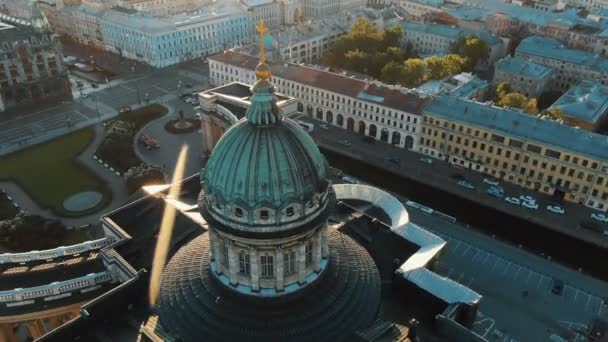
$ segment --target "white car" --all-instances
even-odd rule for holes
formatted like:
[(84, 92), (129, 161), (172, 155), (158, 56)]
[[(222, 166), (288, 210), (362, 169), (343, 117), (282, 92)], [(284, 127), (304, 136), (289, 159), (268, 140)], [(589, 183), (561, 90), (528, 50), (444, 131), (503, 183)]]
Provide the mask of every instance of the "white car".
[(565, 214), (565, 209), (557, 205), (547, 205), (546, 209), (551, 212), (558, 214), (562, 214), (561, 215)]
[(483, 181), (483, 183), (490, 184), (488, 185), (494, 186), (498, 186), (499, 184), (500, 183), (496, 180), (487, 178), (484, 178)]
[(506, 197), (505, 200), (506, 202), (517, 205), (520, 205), (520, 199), (515, 197)]
[(89, 94), (85, 92), (84, 91), (81, 95), (81, 98), (85, 99), (88, 98)]
[(462, 180), (457, 182), (457, 185), (467, 188), (471, 189), (475, 189), (475, 187), (470, 183), (466, 181)]
[(521, 205), (527, 208), (537, 210), (539, 207), (538, 203), (526, 201), (522, 201)]
[(428, 164), (432, 164), (433, 162), (433, 160), (431, 158), (427, 157), (424, 157), (420, 158), (420, 160), (421, 161)]
[(596, 220), (601, 222), (608, 223), (608, 216), (602, 213), (592, 213), (590, 217)]
[(328, 130), (329, 128), (330, 127), (326, 124), (320, 124), (319, 126), (324, 129)]
[(532, 204), (536, 203), (536, 199), (535, 199), (528, 195), (523, 195), (519, 197), (521, 201), (526, 202), (532, 203)]
[(195, 118), (200, 120), (201, 118), (201, 114), (197, 112), (197, 113), (194, 114), (194, 116)]

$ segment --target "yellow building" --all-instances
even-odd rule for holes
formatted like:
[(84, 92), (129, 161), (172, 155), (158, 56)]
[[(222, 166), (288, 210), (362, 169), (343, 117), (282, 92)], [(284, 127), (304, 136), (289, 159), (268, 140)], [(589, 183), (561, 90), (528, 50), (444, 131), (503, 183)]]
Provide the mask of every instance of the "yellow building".
[(446, 160), (454, 164), (488, 174), (503, 180), (574, 202), (580, 203), (604, 211), (608, 210), (608, 137), (560, 124), (554, 121), (542, 119), (519, 112), (454, 98), (440, 97), (429, 104), (424, 111), (419, 151), (430, 156)]

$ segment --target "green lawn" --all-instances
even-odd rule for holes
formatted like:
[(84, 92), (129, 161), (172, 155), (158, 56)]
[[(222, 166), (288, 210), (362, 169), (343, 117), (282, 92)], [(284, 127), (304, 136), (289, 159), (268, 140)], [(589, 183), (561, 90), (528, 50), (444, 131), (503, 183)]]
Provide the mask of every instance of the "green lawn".
[(77, 131), (43, 144), (35, 146), (1, 158), (0, 163), (0, 179), (16, 180), (24, 189), (40, 206), (51, 209), (57, 213), (61, 213), (63, 209), (62, 202), (70, 195), (84, 191), (97, 191), (103, 193), (105, 197), (111, 197), (109, 190), (103, 181), (96, 176), (93, 172), (78, 162), (76, 158), (88, 145), (94, 138), (94, 131), (90, 128)]

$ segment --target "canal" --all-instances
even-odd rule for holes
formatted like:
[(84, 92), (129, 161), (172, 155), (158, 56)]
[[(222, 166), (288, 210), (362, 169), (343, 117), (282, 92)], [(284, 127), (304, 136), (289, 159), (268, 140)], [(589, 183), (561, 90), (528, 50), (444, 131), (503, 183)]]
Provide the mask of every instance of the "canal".
[(386, 171), (364, 163), (321, 148), (331, 166), (377, 186), (438, 210), (455, 217), (461, 223), (467, 224), (489, 235), (494, 234), (497, 238), (514, 245), (522, 244), (523, 248), (539, 255), (549, 256), (554, 260), (575, 269), (582, 268), (584, 272), (608, 282), (608, 268), (605, 263), (608, 258), (608, 251), (550, 230), (543, 227), (515, 217), (499, 212), (493, 209), (471, 201), (395, 175)]

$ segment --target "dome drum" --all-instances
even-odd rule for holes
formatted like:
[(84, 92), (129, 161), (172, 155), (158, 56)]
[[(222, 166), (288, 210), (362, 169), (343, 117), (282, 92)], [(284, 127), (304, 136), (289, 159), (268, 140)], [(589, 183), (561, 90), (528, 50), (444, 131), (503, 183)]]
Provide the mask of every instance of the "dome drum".
[(244, 201), (238, 200), (228, 204), (223, 203), (219, 196), (212, 194), (205, 196), (205, 204), (210, 215), (216, 220), (233, 228), (256, 232), (264, 232), (271, 228), (274, 230), (287, 230), (314, 220), (322, 211), (326, 209), (328, 201), (328, 191), (321, 194), (314, 194), (311, 199), (304, 202), (289, 202), (277, 208), (263, 201), (254, 209), (249, 209), (249, 206), (244, 204)]

